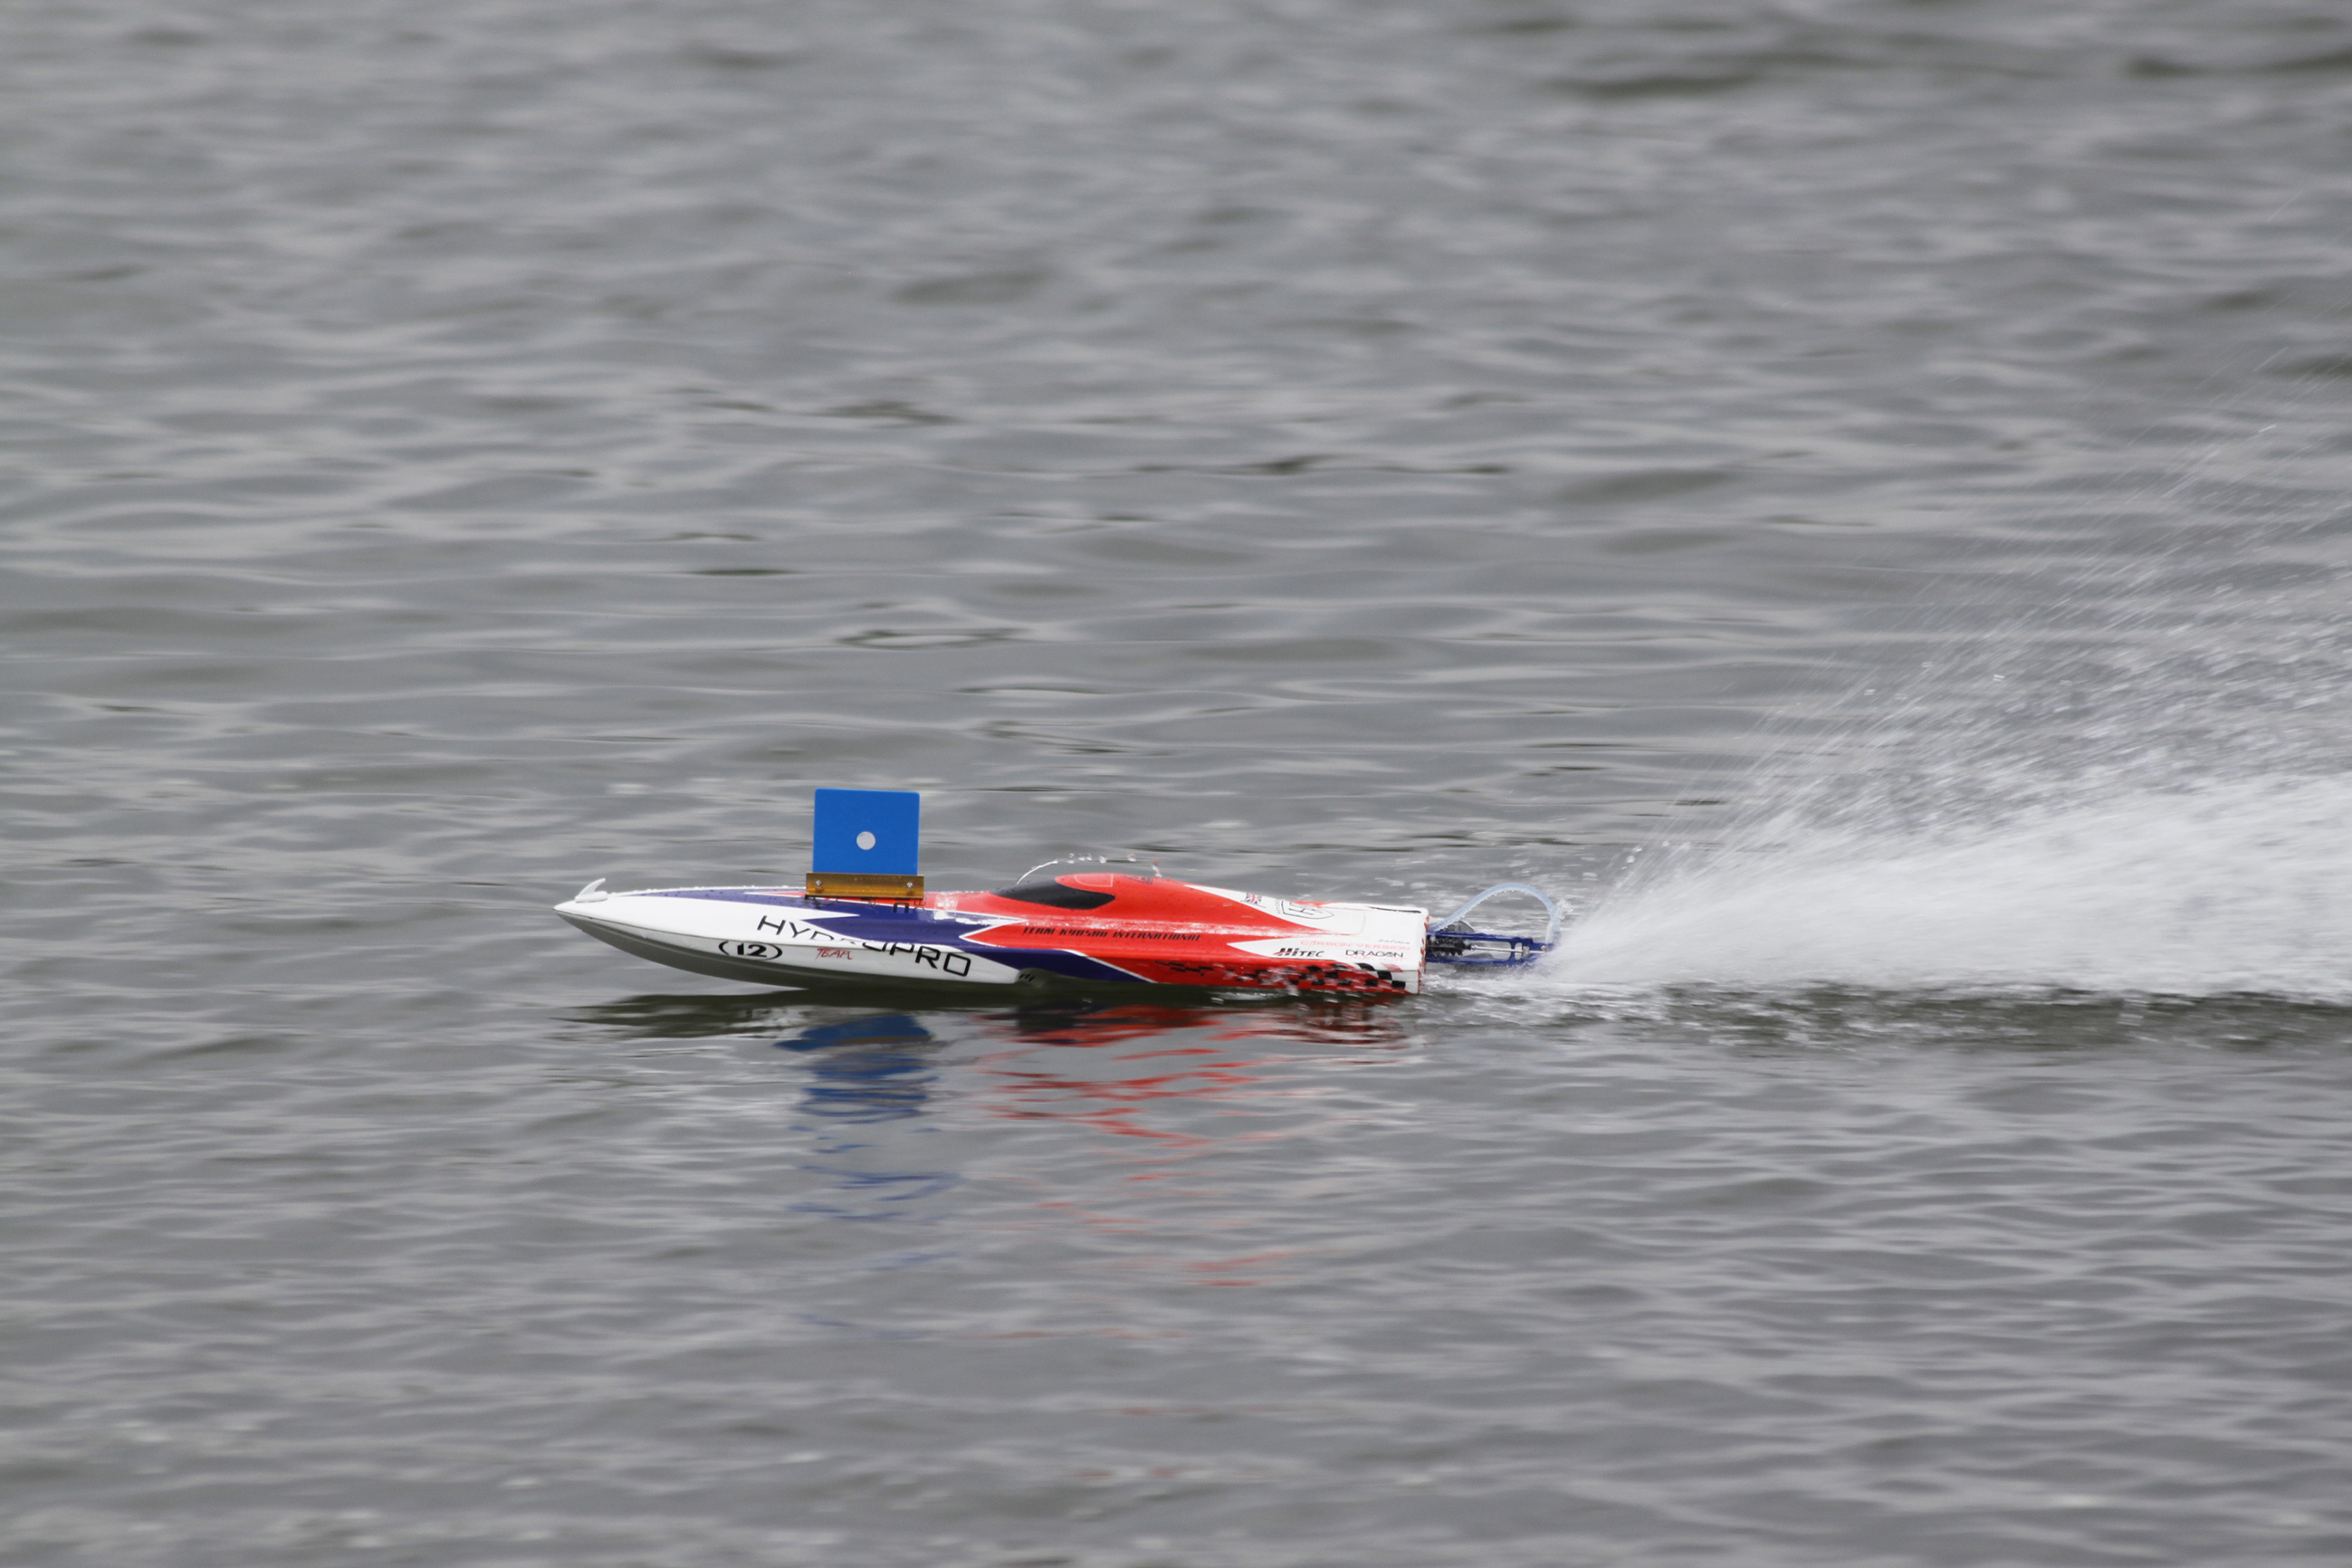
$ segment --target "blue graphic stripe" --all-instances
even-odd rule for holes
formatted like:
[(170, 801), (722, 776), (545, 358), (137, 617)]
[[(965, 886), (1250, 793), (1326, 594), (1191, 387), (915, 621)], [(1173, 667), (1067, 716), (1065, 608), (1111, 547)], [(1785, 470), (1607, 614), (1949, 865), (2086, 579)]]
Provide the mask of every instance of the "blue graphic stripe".
[(1146, 983), (1143, 977), (1089, 955), (1073, 950), (1000, 947), (970, 941), (964, 932), (977, 933), (1018, 921), (1021, 917), (977, 917), (949, 911), (884, 907), (869, 910), (847, 910), (813, 903), (804, 897), (734, 889), (683, 889), (659, 892), (656, 896), (688, 898), (792, 909), (801, 921), (839, 933), (845, 940), (886, 944), (925, 945), (950, 949), (1019, 969), (1033, 969), (1076, 980)]

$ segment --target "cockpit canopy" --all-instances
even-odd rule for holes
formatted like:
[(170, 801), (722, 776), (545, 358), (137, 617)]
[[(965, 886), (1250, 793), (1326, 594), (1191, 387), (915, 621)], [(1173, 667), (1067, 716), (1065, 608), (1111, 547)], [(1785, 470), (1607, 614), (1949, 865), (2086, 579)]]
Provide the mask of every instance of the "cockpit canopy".
[(1132, 855), (1066, 856), (1030, 868), (1012, 886), (993, 890), (992, 896), (1022, 903), (1081, 911), (1099, 909), (1114, 901), (1113, 877), (1123, 877), (1147, 882), (1159, 879), (1158, 863)]

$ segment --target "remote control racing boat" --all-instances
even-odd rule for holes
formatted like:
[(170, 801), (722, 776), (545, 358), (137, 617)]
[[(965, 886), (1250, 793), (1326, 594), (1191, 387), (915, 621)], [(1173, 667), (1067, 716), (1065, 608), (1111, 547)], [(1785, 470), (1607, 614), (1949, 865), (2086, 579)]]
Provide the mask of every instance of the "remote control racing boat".
[[(627, 952), (689, 972), (769, 984), (880, 984), (979, 990), (1005, 987), (1100, 989), (1135, 984), (1391, 995), (1419, 992), (1425, 964), (1514, 965), (1532, 963), (1556, 941), (1559, 911), (1542, 892), (1521, 884), (1497, 884), (1440, 921), (1413, 907), (1295, 900), (1177, 881), (1138, 863), (1087, 859), (1050, 862), (996, 891), (927, 892), (916, 868), (920, 803), (914, 792), (818, 790), (814, 866), (803, 888), (693, 888), (608, 893), (600, 879), (554, 911), (579, 929)], [(1481, 932), (1465, 924), (1474, 909), (1503, 892), (1531, 896), (1548, 914), (1543, 938)]]

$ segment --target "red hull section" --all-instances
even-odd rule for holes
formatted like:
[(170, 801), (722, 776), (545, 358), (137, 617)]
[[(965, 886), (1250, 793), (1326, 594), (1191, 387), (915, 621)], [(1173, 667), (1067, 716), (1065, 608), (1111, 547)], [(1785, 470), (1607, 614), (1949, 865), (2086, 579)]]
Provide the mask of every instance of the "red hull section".
[(1150, 878), (1105, 872), (1064, 875), (1045, 883), (990, 892), (943, 893), (925, 898), (923, 907), (968, 915), (1007, 917), (1006, 922), (971, 935), (972, 946), (1003, 952), (1009, 963), (1022, 952), (1079, 953), (1150, 983), (1203, 986), (1402, 994), (1418, 990), (1425, 913), (1418, 909), (1299, 902)]

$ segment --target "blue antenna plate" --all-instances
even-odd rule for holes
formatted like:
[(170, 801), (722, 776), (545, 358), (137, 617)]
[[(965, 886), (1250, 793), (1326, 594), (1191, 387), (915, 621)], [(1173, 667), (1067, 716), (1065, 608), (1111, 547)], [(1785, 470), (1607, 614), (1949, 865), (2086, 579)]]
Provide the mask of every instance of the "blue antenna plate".
[(812, 873), (914, 876), (919, 872), (920, 795), (917, 792), (819, 788), (814, 791), (814, 818), (811, 866)]

